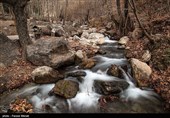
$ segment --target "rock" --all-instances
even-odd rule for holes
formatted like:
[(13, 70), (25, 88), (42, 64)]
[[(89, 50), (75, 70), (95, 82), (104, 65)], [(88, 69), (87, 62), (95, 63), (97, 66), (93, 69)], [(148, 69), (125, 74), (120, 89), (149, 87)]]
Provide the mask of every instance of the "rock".
[(96, 33), (97, 29), (95, 28), (89, 28), (89, 33)]
[(65, 32), (63, 28), (64, 27), (59, 26), (55, 26), (57, 27), (52, 28), (51, 33), (52, 31), (53, 35), (55, 35), (57, 37), (65, 36)]
[(96, 60), (91, 58), (89, 59), (82, 60), (84, 61), (80, 64), (80, 68), (86, 69), (90, 69), (96, 65)]
[(129, 50), (131, 48), (129, 47), (125, 47), (126, 50)]
[[(59, 26), (63, 28), (65, 32), (65, 36), (68, 35), (68, 36), (72, 36), (73, 37), (75, 35), (77, 35), (77, 28), (72, 26), (73, 25), (64, 24), (66, 25), (61, 26)], [(56, 27), (55, 25), (54, 27)], [(79, 35), (78, 34), (78, 36), (79, 36)]]
[(85, 60), (87, 57), (86, 53), (84, 51), (80, 50), (78, 50), (75, 54), (75, 63), (77, 64), (82, 62), (84, 58)]
[(133, 32), (132, 33), (132, 38), (135, 39), (139, 39), (143, 37), (144, 35), (144, 33), (141, 28), (135, 28)]
[(12, 63), (13, 64), (17, 64), (18, 63), (17, 60), (13, 60)]
[(107, 53), (106, 51), (101, 48), (100, 48), (97, 53), (103, 55)]
[(6, 67), (12, 64), (13, 60), (14, 60), (18, 59), (21, 55), (20, 51), (19, 53), (20, 45), (18, 40), (11, 40), (6, 36), (5, 35), (0, 33), (0, 63), (4, 63), (2, 64), (6, 66)]
[(84, 30), (88, 30), (88, 25), (84, 25), (80, 26), (81, 29)]
[(79, 90), (79, 86), (78, 83), (70, 80), (59, 80), (56, 84), (54, 88), (53, 89), (53, 90), (55, 94), (63, 97), (67, 99), (74, 98)]
[(76, 53), (76, 56), (81, 59), (83, 59), (84, 58), (82, 50), (78, 50)]
[(106, 81), (95, 80), (94, 83), (94, 88), (97, 93), (107, 95), (114, 95), (118, 94), (122, 91), (128, 88), (129, 84), (125, 81), (110, 81), (104, 82)]
[(107, 33), (106, 34), (112, 37), (114, 37), (116, 40), (117, 38), (115, 38), (117, 35), (118, 35), (116, 31), (114, 30), (109, 30), (105, 32)]
[(75, 72), (70, 72), (66, 74), (66, 77), (70, 77), (69, 76), (73, 77), (77, 77), (86, 76), (86, 72), (82, 71), (77, 71)]
[(103, 29), (99, 30), (99, 33), (104, 34), (106, 31), (106, 29)]
[(35, 25), (37, 26), (33, 26), (33, 28), (36, 27), (37, 29), (38, 30), (34, 33), (41, 35), (46, 35), (51, 36), (51, 32), (52, 28), (50, 26), (44, 25)]
[(97, 42), (97, 44), (101, 45), (105, 43), (105, 38), (99, 38)]
[(106, 25), (106, 29), (108, 30), (111, 30), (113, 26), (113, 24), (114, 23), (110, 22)]
[(107, 74), (112, 76), (119, 77), (120, 78), (122, 73), (121, 72), (121, 71), (118, 67), (117, 65), (111, 65), (108, 70), (107, 73)]
[(78, 29), (77, 32), (79, 37), (82, 35), (83, 31), (84, 30)]
[(76, 35), (74, 35), (73, 40), (81, 40), (79, 39), (81, 38)]
[(149, 79), (152, 72), (151, 68), (145, 63), (138, 60), (139, 59), (132, 58), (130, 61), (132, 67), (132, 71), (134, 79), (136, 79), (137, 83), (139, 87), (149, 87), (148, 79)]
[(81, 38), (83, 38), (88, 39), (89, 35), (90, 34), (86, 31), (83, 31), (82, 36), (81, 34)]
[(121, 38), (120, 39), (118, 43), (122, 45), (126, 45), (129, 40), (130, 39), (126, 36), (125, 36)]
[(150, 54), (149, 50), (146, 50), (142, 56), (142, 61), (145, 62), (149, 62), (151, 58), (151, 52)]
[(120, 45), (119, 44), (118, 49), (126, 49), (126, 46), (124, 45)]
[(88, 38), (89, 39), (95, 39), (104, 38), (104, 35), (99, 33), (91, 33)]
[(90, 44), (94, 45), (99, 44), (103, 44), (105, 42), (105, 38), (103, 34), (97, 33), (91, 33), (88, 38), (87, 40)]
[(0, 68), (6, 68), (5, 64), (1, 63), (0, 64)]
[(44, 66), (36, 68), (32, 73), (31, 73), (33, 81), (38, 84), (43, 84), (54, 83), (61, 79), (63, 79), (63, 75), (61, 75), (58, 71), (53, 69), (53, 68), (47, 66)]
[(72, 52), (68, 47), (68, 41), (67, 41), (60, 37), (51, 37), (47, 39), (38, 39), (35, 44), (29, 45), (27, 47), (27, 59), (35, 65), (40, 66), (49, 66), (55, 68), (57, 68), (63, 66), (69, 65), (74, 63), (75, 53), (76, 52)]

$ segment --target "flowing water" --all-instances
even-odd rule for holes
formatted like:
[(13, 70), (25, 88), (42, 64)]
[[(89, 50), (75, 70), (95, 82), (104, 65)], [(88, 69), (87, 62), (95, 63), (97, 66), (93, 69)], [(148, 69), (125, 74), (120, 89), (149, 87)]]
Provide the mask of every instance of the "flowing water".
[[(98, 62), (96, 66), (89, 70), (84, 70), (80, 69), (76, 66), (72, 66), (65, 68), (64, 72), (76, 71), (80, 70), (86, 72), (86, 76), (84, 77), (82, 82), (77, 81), (77, 79), (73, 77), (68, 77), (64, 79), (70, 79), (79, 83), (79, 90), (77, 94), (74, 98), (70, 99), (66, 99), (53, 95), (49, 95), (50, 90), (51, 91), (55, 84), (50, 84), (38, 85), (33, 83), (25, 86), (18, 90), (12, 91), (8, 94), (5, 94), (0, 97), (0, 106), (7, 106), (14, 100), (18, 97), (21, 98), (26, 98), (33, 104), (35, 113), (99, 113), (103, 112), (100, 108), (99, 103), (99, 99), (102, 95), (95, 92), (93, 84), (94, 80), (111, 81), (126, 81), (129, 83), (129, 87), (123, 91), (119, 95), (120, 99), (127, 102), (114, 101), (108, 105), (108, 110), (104, 112), (116, 113), (121, 113), (125, 112), (134, 113), (163, 113), (162, 101), (159, 97), (153, 90), (148, 88), (143, 90), (137, 87), (135, 80), (131, 76), (131, 69), (129, 64), (127, 60), (124, 56), (124, 51), (117, 49), (118, 45), (116, 41), (112, 41), (106, 38), (106, 43), (100, 47), (105, 50), (107, 54), (101, 55), (97, 55), (93, 58)], [(115, 77), (107, 75), (108, 67), (112, 64), (119, 65), (123, 75), (122, 78)], [(121, 67), (126, 66), (128, 67), (128, 71), (124, 71)], [(4, 112), (7, 112), (7, 108), (3, 108)]]

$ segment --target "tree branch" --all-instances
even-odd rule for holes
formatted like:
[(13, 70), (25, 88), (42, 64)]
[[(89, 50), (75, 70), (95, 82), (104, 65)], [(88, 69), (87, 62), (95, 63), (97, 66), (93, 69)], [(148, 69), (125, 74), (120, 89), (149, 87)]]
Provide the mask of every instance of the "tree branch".
[(131, 3), (132, 6), (130, 7), (134, 7), (132, 9), (136, 18), (139, 25), (148, 39), (149, 39), (150, 43), (154, 43), (154, 40), (152, 38), (145, 29), (141, 23), (140, 19), (138, 17), (136, 10), (136, 6), (134, 0), (131, 0), (132, 4)]

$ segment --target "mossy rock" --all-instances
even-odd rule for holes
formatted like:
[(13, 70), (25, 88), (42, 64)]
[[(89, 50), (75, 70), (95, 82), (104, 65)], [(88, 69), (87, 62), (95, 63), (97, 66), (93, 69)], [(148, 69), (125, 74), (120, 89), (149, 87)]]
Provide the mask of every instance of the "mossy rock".
[(67, 99), (74, 98), (76, 95), (79, 89), (79, 87), (78, 83), (70, 80), (59, 80), (56, 84), (54, 88), (53, 89), (53, 90), (55, 94), (65, 98)]

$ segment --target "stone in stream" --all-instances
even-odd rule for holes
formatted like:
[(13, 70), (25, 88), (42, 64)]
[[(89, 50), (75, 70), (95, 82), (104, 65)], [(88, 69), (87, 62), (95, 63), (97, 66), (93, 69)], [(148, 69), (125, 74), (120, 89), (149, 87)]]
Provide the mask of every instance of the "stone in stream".
[(31, 73), (33, 81), (38, 84), (43, 84), (54, 83), (61, 79), (63, 79), (63, 75), (61, 75), (58, 71), (53, 69), (53, 68), (47, 66), (44, 66), (36, 68), (32, 73)]
[(101, 48), (100, 48), (97, 53), (103, 55), (107, 53), (106, 51)]
[(86, 76), (86, 72), (82, 71), (75, 71), (77, 72), (72, 72), (66, 73), (66, 77), (71, 76), (71, 77), (75, 77)]
[(97, 93), (105, 95), (114, 95), (118, 94), (124, 90), (128, 88), (129, 84), (125, 81), (110, 81), (104, 82), (106, 81), (95, 80), (94, 83), (94, 88)]
[(65, 77), (76, 77), (76, 79), (80, 82), (84, 81), (83, 80), (83, 76), (84, 78), (86, 76), (86, 72), (82, 71), (75, 71), (77, 72), (72, 72), (66, 73)]
[(69, 80), (59, 80), (55, 85), (54, 89), (53, 87), (53, 92), (57, 95), (58, 95), (67, 99), (74, 98), (79, 90), (79, 84), (76, 82)]
[(89, 58), (91, 59), (87, 59), (83, 60), (84, 61), (80, 64), (80, 68), (86, 69), (90, 69), (96, 65), (97, 61), (95, 59)]
[(27, 59), (35, 65), (40, 66), (49, 66), (55, 68), (57, 68), (63, 66), (70, 65), (74, 63), (75, 54), (76, 53), (72, 51), (67, 47), (69, 47), (68, 42), (64, 38), (58, 37), (50, 37), (46, 39), (41, 38), (37, 40), (34, 44), (30, 45), (27, 46), (27, 52), (26, 50), (27, 55)]
[(152, 72), (151, 68), (145, 63), (138, 60), (139, 59), (132, 58), (130, 61), (132, 68), (132, 73), (135, 80), (136, 78), (137, 83), (139, 87), (149, 87), (149, 85), (148, 81)]
[(117, 65), (111, 65), (108, 70), (107, 73), (107, 74), (112, 76), (119, 77), (120, 78), (122, 73), (121, 72), (121, 71)]

